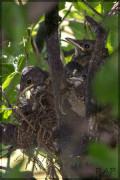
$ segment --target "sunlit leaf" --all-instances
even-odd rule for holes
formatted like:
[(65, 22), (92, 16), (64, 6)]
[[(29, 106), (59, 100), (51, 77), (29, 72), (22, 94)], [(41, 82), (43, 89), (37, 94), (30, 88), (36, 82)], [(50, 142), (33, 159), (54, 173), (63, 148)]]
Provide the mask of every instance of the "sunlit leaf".
[(11, 115), (12, 111), (13, 110), (5, 110), (3, 116), (4, 119), (9, 119), (7, 118)]
[(112, 33), (110, 32), (108, 36), (107, 43), (106, 42), (106, 47), (108, 50), (108, 54), (112, 54), (114, 50), (113, 43), (111, 41), (111, 37)]
[[(0, 113), (2, 113), (3, 112), (5, 108), (8, 108), (4, 105), (3, 104), (0, 108)], [(3, 109), (3, 110), (2, 111), (2, 109)]]
[[(101, 17), (96, 13), (89, 7), (83, 2), (81, 1), (76, 1), (78, 2), (74, 2), (74, 5), (77, 10), (81, 13), (83, 14), (81, 15), (85, 15), (86, 12), (86, 15), (91, 16), (91, 17), (94, 16), (94, 19), (100, 21), (101, 21)], [(100, 8), (101, 7), (98, 8), (99, 10)], [(96, 10), (97, 11), (97, 7)], [(98, 4), (99, 6), (99, 3)]]
[(43, 15), (40, 19), (40, 20), (32, 24), (31, 25), (31, 29), (32, 31), (35, 30), (37, 24), (38, 24), (45, 20), (45, 16)]
[(10, 74), (3, 83), (2, 86), (3, 89), (5, 89), (9, 84), (12, 79), (16, 74), (16, 72), (14, 72)]
[(19, 85), (20, 79), (21, 74), (17, 72), (14, 72), (14, 74), (10, 80), (9, 79), (8, 77), (9, 82), (10, 83), (6, 82), (3, 87), (5, 87), (6, 85), (5, 92), (5, 93), (7, 97), (11, 104), (14, 104), (16, 101), (17, 92), (15, 91), (15, 87), (18, 83)]
[[(70, 18), (74, 18), (78, 20), (84, 20), (84, 16), (79, 13), (78, 11), (74, 10), (70, 10), (70, 14), (69, 12), (66, 18), (68, 19)], [(66, 8), (65, 10), (61, 11), (64, 13), (64, 16), (67, 12)], [(74, 19), (73, 20), (74, 22)]]

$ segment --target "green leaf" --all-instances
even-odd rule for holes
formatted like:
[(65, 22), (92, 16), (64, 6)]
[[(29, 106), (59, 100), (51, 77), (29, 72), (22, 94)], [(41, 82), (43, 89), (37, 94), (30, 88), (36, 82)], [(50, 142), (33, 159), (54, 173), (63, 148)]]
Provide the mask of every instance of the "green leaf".
[(16, 72), (14, 72), (10, 74), (3, 83), (2, 86), (3, 89), (5, 89), (9, 84), (13, 77), (15, 76)]
[(109, 57), (107, 62), (105, 66), (103, 67), (101, 71), (97, 73), (95, 78), (93, 82), (93, 91), (95, 94), (97, 98), (101, 104), (108, 104), (112, 105), (113, 113), (117, 118), (118, 114), (118, 52), (115, 52)]
[(117, 16), (112, 16), (108, 17), (108, 16), (104, 19), (103, 23), (103, 27), (109, 31), (110, 31), (109, 36), (110, 36), (109, 39), (110, 37), (110, 42), (113, 47), (114, 51), (118, 46), (118, 38), (119, 40), (118, 36), (119, 32), (117, 31), (120, 31), (120, 27), (117, 25), (119, 25), (118, 20), (119, 20)]
[(93, 2), (89, 2), (88, 0), (88, 2), (93, 8), (97, 9), (99, 6), (100, 4), (101, 6), (101, 2), (100, 1), (96, 2), (95, 1)]
[(65, 2), (67, 1), (63, 0), (62, 1), (60, 0), (59, 3), (59, 11), (65, 8)]
[(24, 68), (26, 64), (26, 60), (25, 56), (21, 54), (19, 57), (19, 60), (17, 64), (18, 68), (18, 70), (17, 68), (18, 72), (21, 72), (23, 68)]
[(25, 6), (20, 6), (18, 5), (14, 2), (2, 2), (2, 25), (4, 32), (4, 36), (5, 36), (7, 40), (14, 42), (18, 42), (17, 43), (21, 41), (21, 38), (23, 35), (27, 26), (27, 12), (25, 8)]
[[(106, 16), (105, 19), (104, 19), (102, 24), (104, 25), (102, 26), (108, 30), (112, 30), (117, 31), (118, 29), (118, 17), (114, 15), (115, 16)], [(111, 24), (111, 22), (112, 22), (112, 23)]]
[(106, 45), (107, 50), (108, 48), (108, 53), (109, 55), (113, 53), (114, 49), (113, 44), (111, 41), (111, 34), (112, 36), (111, 31), (108, 36), (107, 42)]
[[(4, 149), (11, 147), (10, 146), (10, 145), (5, 146), (4, 144), (0, 143), (1, 150)], [(5, 154), (9, 151), (7, 150), (3, 151), (1, 151), (0, 154), (0, 156), (6, 155)]]
[[(2, 105), (0, 108), (1, 109), (3, 109), (8, 108), (4, 105)], [(0, 113), (4, 112), (4, 110), (0, 110)]]
[(8, 119), (8, 117), (12, 114), (12, 110), (5, 110), (3, 116), (4, 119)]
[(105, 145), (98, 143), (91, 143), (88, 148), (89, 156), (88, 156), (90, 161), (93, 163), (95, 163), (99, 167), (103, 168), (104, 171), (107, 167), (108, 170), (110, 170), (110, 168), (115, 168), (115, 170), (113, 174), (112, 175), (111, 173), (112, 177), (117, 178), (118, 176), (118, 148), (114, 149), (111, 149)]
[(24, 175), (26, 173), (22, 172), (24, 173), (20, 172), (20, 169), (24, 161), (23, 160), (21, 161), (13, 168), (8, 171), (8, 172), (4, 174), (3, 178), (13, 178), (11, 179), (17, 178), (21, 178), (21, 179), (25, 178)]
[(45, 21), (41, 21), (43, 22), (39, 23), (39, 25), (37, 33), (35, 39), (36, 44), (39, 51), (41, 53), (42, 50), (44, 46), (45, 38)]
[(75, 36), (75, 39), (84, 39), (84, 33), (85, 35), (84, 30), (83, 24), (78, 23), (74, 22), (69, 22), (69, 29), (70, 27), (72, 31), (74, 36)]
[(1, 73), (2, 78), (2, 82), (5, 81), (5, 80), (9, 74), (13, 73), (15, 70), (14, 65), (12, 64), (1, 63), (0, 65), (1, 67), (0, 68), (2, 68), (2, 73), (1, 71), (2, 75)]
[[(43, 15), (40, 19), (40, 20), (36, 22), (31, 24), (31, 30), (33, 33), (33, 30), (35, 30), (37, 25), (43, 21), (45, 20), (45, 16)], [(37, 29), (38, 29), (38, 28), (37, 27)]]
[(17, 72), (15, 72), (12, 74), (12, 78), (10, 74), (6, 81), (5, 83), (4, 81), (3, 88), (4, 90), (5, 88), (5, 93), (7, 97), (11, 104), (14, 104), (16, 101), (17, 92), (15, 91), (15, 87), (18, 83), (19, 85), (20, 79), (21, 74)]
[[(73, 3), (76, 9), (81, 13), (82, 13), (83, 16), (85, 16), (85, 11), (86, 13), (86, 15), (93, 17), (94, 15), (94, 19), (98, 21), (101, 21), (102, 20), (100, 16), (97, 14), (89, 7), (83, 2), (80, 0), (80, 2), (78, 1)], [(97, 12), (97, 8), (99, 11), (100, 7), (98, 8), (97, 6), (96, 10)], [(98, 4), (96, 5), (99, 5), (99, 1)]]
[(102, 2), (101, 3), (102, 7), (102, 11), (104, 14), (108, 11), (110, 11), (114, 4), (114, 2), (104, 1)]
[[(70, 13), (69, 12), (66, 18), (70, 19), (68, 18), (74, 18), (80, 20), (84, 20), (84, 16), (79, 13), (78, 11), (74, 10), (72, 10), (71, 8)], [(65, 16), (66, 14), (68, 10), (66, 10), (66, 9), (62, 11)]]

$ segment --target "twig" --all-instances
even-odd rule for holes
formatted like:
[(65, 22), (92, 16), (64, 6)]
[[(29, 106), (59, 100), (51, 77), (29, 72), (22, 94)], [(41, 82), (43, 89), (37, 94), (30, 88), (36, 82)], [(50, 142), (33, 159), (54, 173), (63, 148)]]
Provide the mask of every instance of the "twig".
[(2, 100), (2, 105), (3, 105), (7, 106), (6, 102)]
[(8, 169), (6, 167), (0, 166), (0, 169), (6, 170), (7, 172)]
[(0, 110), (13, 110), (13, 108), (0, 108)]
[(84, 21), (76, 19), (77, 18), (71, 18), (69, 19), (65, 18), (65, 20), (71, 22), (75, 22), (79, 23), (84, 24)]
[(27, 123), (28, 125), (29, 123), (29, 125), (32, 129), (34, 132), (36, 129), (34, 127), (28, 120), (24, 115), (25, 114), (21, 114), (23, 113), (18, 109), (20, 108), (16, 107), (17, 110), (22, 117)]
[(38, 156), (37, 158), (34, 154), (32, 157), (33, 160), (40, 168), (41, 169), (46, 173), (47, 173), (46, 169), (44, 168), (41, 162), (38, 158)]
[(23, 36), (23, 41), (24, 49), (26, 57), (26, 66), (28, 66), (28, 56), (29, 56), (26, 49), (25, 44), (25, 40)]
[(10, 149), (12, 147), (7, 147), (9, 148), (1, 149), (0, 152), (5, 151)]
[(10, 154), (8, 151), (5, 155), (1, 156), (0, 157), (1, 158), (3, 158), (7, 156), (8, 158)]
[(28, 34), (32, 47), (36, 57), (36, 58), (39, 63), (39, 60), (40, 56), (39, 51), (35, 42), (36, 41), (32, 39), (34, 38), (32, 38), (30, 29), (27, 29)]
[(40, 54), (35, 42), (35, 41), (31, 36), (31, 44), (36, 57), (36, 58), (39, 63)]
[(13, 108), (6, 96), (3, 89), (2, 90), (2, 86), (0, 86), (0, 89), (2, 93), (3, 98), (5, 99), (8, 104), (9, 108), (12, 108), (13, 110)]
[(5, 99), (8, 104), (8, 106), (11, 110), (12, 108), (12, 111), (16, 119), (17, 118), (18, 120), (18, 115), (15, 110), (10, 103), (5, 94), (3, 88), (2, 90), (2, 86), (0, 86), (0, 90), (2, 93), (3, 98)]
[[(87, 29), (86, 24), (86, 20), (85, 18), (84, 25), (85, 37), (85, 39), (88, 39)], [(84, 10), (84, 16), (86, 16), (86, 10)]]
[(103, 15), (97, 12), (86, 0), (82, 0), (89, 8), (93, 10), (93, 12), (94, 12), (98, 15), (103, 18)]
[(106, 14), (110, 15), (114, 15), (118, 13), (119, 13), (120, 9), (119, 5), (120, 5), (119, 1), (118, 3), (117, 1), (113, 6), (111, 10)]
[(59, 25), (64, 21), (68, 14), (69, 14), (72, 7), (72, 5), (71, 5), (67, 12), (61, 21)]

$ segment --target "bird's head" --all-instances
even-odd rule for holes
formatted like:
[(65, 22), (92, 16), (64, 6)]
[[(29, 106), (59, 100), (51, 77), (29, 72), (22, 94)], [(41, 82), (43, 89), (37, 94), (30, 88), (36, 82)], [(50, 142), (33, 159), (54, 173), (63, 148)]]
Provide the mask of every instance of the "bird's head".
[(35, 89), (39, 86), (43, 86), (49, 77), (49, 73), (48, 72), (43, 70), (39, 67), (35, 66), (29, 66), (25, 67), (22, 71), (22, 73), (20, 81), (20, 91), (17, 98), (19, 98), (24, 92), (33, 87)]
[(87, 71), (85, 67), (81, 66), (78, 62), (72, 61), (70, 61), (65, 67), (65, 69), (64, 67), (66, 77), (68, 82), (71, 84), (72, 84), (76, 87), (77, 87), (86, 79), (87, 75)]
[(90, 55), (94, 49), (95, 44), (95, 40), (77, 40), (70, 38), (66, 38), (66, 40), (72, 44), (73, 46), (74, 44), (75, 50), (75, 55), (78, 56)]
[(67, 78), (78, 77), (83, 77), (85, 74), (84, 66), (83, 68), (79, 63), (74, 61), (70, 61), (65, 67), (64, 70), (65, 68), (65, 73)]

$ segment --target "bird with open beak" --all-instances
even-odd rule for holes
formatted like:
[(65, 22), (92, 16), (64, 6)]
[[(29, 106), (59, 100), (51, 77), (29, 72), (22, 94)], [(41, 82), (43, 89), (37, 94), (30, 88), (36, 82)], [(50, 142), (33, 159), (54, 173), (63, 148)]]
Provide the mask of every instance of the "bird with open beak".
[[(93, 40), (85, 40), (87, 39), (83, 40), (75, 39), (70, 38), (66, 38), (67, 41), (72, 44), (75, 48), (75, 54), (73, 56), (71, 61), (73, 61), (77, 62), (84, 67), (88, 65), (91, 57), (92, 52), (94, 51), (95, 43), (97, 41)], [(108, 52), (106, 48), (104, 48), (103, 53), (103, 57), (106, 57), (107, 56), (107, 52)]]

